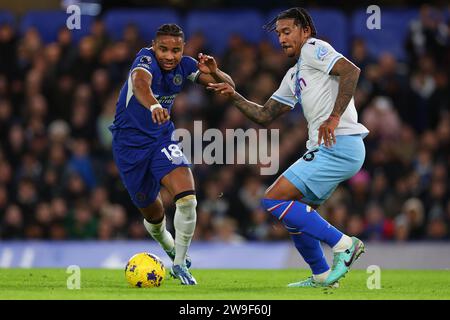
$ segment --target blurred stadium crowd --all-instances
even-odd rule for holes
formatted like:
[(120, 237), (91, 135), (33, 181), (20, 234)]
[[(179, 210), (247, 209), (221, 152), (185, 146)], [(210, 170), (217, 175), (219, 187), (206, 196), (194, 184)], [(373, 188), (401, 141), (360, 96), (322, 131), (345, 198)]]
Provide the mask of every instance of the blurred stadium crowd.
[[(0, 239), (141, 239), (149, 237), (143, 227), (141, 215), (133, 206), (120, 180), (112, 158), (109, 125), (113, 120), (118, 93), (135, 55), (140, 48), (149, 45), (140, 39), (138, 29), (132, 25), (126, 26), (122, 40), (112, 42), (101, 19), (92, 24), (91, 34), (75, 44), (68, 29), (60, 29), (56, 43), (43, 44), (38, 31), (32, 28), (20, 37), (10, 24), (0, 25)], [(449, 97), (450, 45), (449, 22), (433, 19), (428, 6), (411, 25), (406, 39), (402, 39), (408, 54), (407, 61), (400, 61), (387, 52), (377, 57), (369, 56), (364, 39), (354, 38), (348, 56), (362, 71), (355, 97), (360, 119), (370, 130), (370, 135), (365, 139), (367, 154), (363, 169), (354, 177), (339, 187), (330, 199), (319, 210), (335, 226), (362, 239), (403, 241), (412, 240), (448, 240), (450, 236), (449, 168), (450, 164), (450, 101)], [(288, 237), (287, 231), (260, 208), (260, 197), (277, 176), (260, 176), (258, 166), (232, 165), (197, 165), (193, 168), (198, 192), (198, 220), (195, 240), (235, 242), (251, 240), (282, 240)], [(239, 91), (251, 100), (263, 104), (277, 88), (285, 72), (295, 61), (288, 59), (267, 41), (252, 46), (236, 35), (231, 37), (225, 53), (216, 57), (220, 67), (232, 76)], [(213, 95), (199, 86), (191, 85), (176, 97), (172, 118), (177, 127), (192, 129), (194, 120), (203, 120), (203, 128), (258, 128), (222, 98)], [(270, 128), (280, 128), (280, 174), (304, 153), (307, 130), (298, 106), (293, 112), (277, 120)], [(186, 40), (185, 54), (196, 57), (199, 52), (208, 53), (208, 46), (202, 34), (198, 33)], [(162, 192), (170, 223), (174, 210), (170, 198)]]

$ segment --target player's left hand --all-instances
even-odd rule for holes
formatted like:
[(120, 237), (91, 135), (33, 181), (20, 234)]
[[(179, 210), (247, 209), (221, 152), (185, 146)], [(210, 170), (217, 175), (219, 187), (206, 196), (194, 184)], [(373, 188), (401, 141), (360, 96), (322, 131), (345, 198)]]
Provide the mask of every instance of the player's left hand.
[(201, 73), (207, 74), (216, 73), (218, 68), (215, 60), (214, 57), (200, 53), (199, 52), (198, 59), (199, 59), (198, 66), (199, 69)]
[(320, 145), (323, 138), (323, 141), (326, 147), (330, 147), (334, 144), (336, 143), (336, 139), (335, 134), (334, 132), (339, 123), (340, 117), (336, 115), (330, 115), (330, 117), (319, 127), (318, 132), (319, 130), (318, 137), (318, 144)]

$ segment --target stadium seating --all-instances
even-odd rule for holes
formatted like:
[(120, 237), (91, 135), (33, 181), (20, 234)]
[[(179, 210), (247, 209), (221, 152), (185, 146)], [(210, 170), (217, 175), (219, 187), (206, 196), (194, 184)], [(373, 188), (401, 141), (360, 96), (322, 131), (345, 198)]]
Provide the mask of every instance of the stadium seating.
[[(104, 18), (107, 30), (113, 39), (117, 40), (122, 38), (124, 28), (129, 24), (135, 24), (139, 30), (142, 38), (146, 41), (153, 39), (156, 28), (161, 24), (170, 22), (179, 24), (183, 26), (188, 37), (198, 31), (204, 32), (208, 44), (214, 54), (222, 54), (228, 42), (230, 35), (239, 34), (246, 40), (253, 43), (258, 42), (267, 37), (274, 46), (279, 46), (276, 34), (266, 34), (262, 26), (285, 8), (270, 11), (267, 15), (263, 15), (261, 11), (249, 9), (243, 10), (196, 10), (190, 11), (184, 16), (180, 16), (178, 12), (172, 9), (124, 10), (111, 10), (105, 13)], [(365, 39), (370, 53), (376, 57), (385, 51), (389, 51), (401, 60), (405, 59), (404, 40), (407, 35), (409, 25), (412, 20), (418, 17), (418, 9), (384, 9), (381, 13), (381, 30), (371, 30), (366, 27), (366, 21), (369, 16), (364, 9), (357, 9), (348, 17), (341, 11), (337, 9), (320, 9), (310, 8), (310, 12), (313, 17), (320, 37), (330, 42), (336, 49), (344, 54), (349, 54), (349, 43), (353, 37), (361, 37)], [(30, 11), (23, 16), (19, 23), (19, 30), (22, 35), (31, 27), (36, 27), (45, 43), (55, 41), (59, 29), (65, 25), (68, 15), (64, 11), (54, 10)], [(90, 26), (94, 18), (90, 16), (82, 15), (81, 20), (81, 30), (74, 30), (73, 34), (75, 42), (90, 32)], [(13, 15), (7, 11), (0, 11), (0, 23), (8, 23), (14, 25), (15, 20)]]
[(14, 25), (15, 21), (14, 17), (11, 12), (4, 10), (0, 10), (0, 25), (5, 24), (9, 24)]
[(383, 52), (388, 51), (400, 60), (404, 60), (406, 56), (404, 48), (405, 39), (408, 33), (409, 24), (413, 19), (418, 18), (418, 9), (397, 9), (383, 10), (381, 12), (381, 30), (373, 29), (373, 30), (366, 28), (366, 22), (369, 15), (365, 10), (356, 10), (351, 17), (351, 37), (361, 37), (365, 39), (369, 52), (372, 56), (377, 57)]
[(246, 40), (252, 43), (256, 43), (262, 40), (264, 35), (264, 31), (262, 27), (265, 22), (262, 16), (258, 11), (250, 10), (232, 10), (210, 11), (199, 11), (195, 10), (188, 13), (186, 17), (184, 26), (188, 37), (196, 32), (201, 31), (206, 37), (208, 44), (214, 54), (222, 54), (228, 43), (229, 37), (234, 34), (239, 34)]
[(140, 37), (147, 42), (153, 39), (156, 30), (161, 24), (168, 23), (174, 23), (181, 24), (180, 19), (176, 11), (168, 9), (135, 10), (131, 9), (130, 10), (123, 9), (119, 10), (111, 10), (106, 13), (104, 19), (107, 31), (115, 41), (122, 38), (124, 29), (128, 24), (134, 24), (138, 29), (140, 33)]
[[(66, 25), (66, 22), (70, 15), (64, 11), (56, 10), (39, 10), (35, 11), (28, 11), (21, 20), (20, 25), (20, 33), (23, 35), (29, 28), (34, 27), (38, 30), (44, 43), (50, 43), (56, 41), (59, 30)], [(75, 42), (77, 42), (84, 36), (90, 34), (90, 26), (94, 19), (92, 16), (82, 15), (80, 22), (82, 28), (78, 30), (76, 29), (72, 30), (72, 35)]]
[(344, 54), (344, 55), (348, 54), (348, 21), (346, 17), (342, 12), (338, 10), (328, 9), (310, 9), (309, 12), (313, 18), (318, 34), (318, 36), (330, 42), (334, 47), (338, 51)]

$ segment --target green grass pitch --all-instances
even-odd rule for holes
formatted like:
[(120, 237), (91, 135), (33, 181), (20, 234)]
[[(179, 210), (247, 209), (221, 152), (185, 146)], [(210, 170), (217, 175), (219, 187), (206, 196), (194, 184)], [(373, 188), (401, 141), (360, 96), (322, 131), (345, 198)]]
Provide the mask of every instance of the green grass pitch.
[(381, 270), (381, 289), (369, 290), (366, 285), (369, 274), (362, 270), (352, 270), (341, 282), (340, 288), (336, 289), (312, 288), (286, 288), (287, 283), (305, 278), (310, 274), (305, 270), (288, 269), (284, 270), (216, 270), (194, 269), (193, 273), (200, 285), (191, 287), (181, 286), (178, 280), (166, 278), (161, 287), (142, 289), (128, 286), (122, 270), (88, 269), (81, 269), (81, 288), (77, 290), (68, 290), (66, 283), (69, 276), (64, 269), (0, 269), (0, 299), (102, 299), (197, 300), (250, 300), (337, 299), (450, 299), (450, 270), (433, 271), (429, 270)]

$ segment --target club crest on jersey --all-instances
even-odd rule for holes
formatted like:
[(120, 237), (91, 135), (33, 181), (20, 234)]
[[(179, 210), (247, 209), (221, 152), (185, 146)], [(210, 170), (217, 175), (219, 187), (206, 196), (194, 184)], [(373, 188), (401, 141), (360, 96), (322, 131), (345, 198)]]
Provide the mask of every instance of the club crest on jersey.
[(324, 60), (324, 58), (328, 52), (328, 50), (327, 48), (323, 46), (319, 46), (316, 50), (316, 58), (322, 61)]
[(151, 64), (152, 60), (151, 56), (141, 56), (140, 61), (141, 63), (148, 64), (148, 65)]
[(173, 83), (178, 86), (182, 84), (182, 78), (181, 74), (176, 74), (173, 79)]

